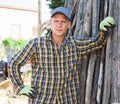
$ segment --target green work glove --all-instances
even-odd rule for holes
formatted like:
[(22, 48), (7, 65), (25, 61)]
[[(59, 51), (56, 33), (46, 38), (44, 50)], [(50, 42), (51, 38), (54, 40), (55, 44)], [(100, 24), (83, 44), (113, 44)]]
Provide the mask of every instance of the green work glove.
[(19, 93), (20, 95), (24, 95), (28, 97), (34, 99), (32, 98), (36, 98), (37, 94), (36, 87), (26, 86), (24, 87), (23, 88)]
[(105, 31), (105, 32), (109, 31), (113, 28), (115, 27), (115, 21), (113, 17), (107, 16), (109, 17), (107, 17), (102, 21), (100, 23), (100, 29), (101, 31)]

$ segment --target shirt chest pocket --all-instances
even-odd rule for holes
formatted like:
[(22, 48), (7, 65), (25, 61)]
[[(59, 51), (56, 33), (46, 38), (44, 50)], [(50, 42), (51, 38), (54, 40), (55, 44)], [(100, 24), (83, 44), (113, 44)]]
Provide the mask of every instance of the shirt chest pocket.
[(47, 69), (51, 66), (52, 66), (52, 64), (54, 59), (53, 50), (52, 52), (51, 48), (45, 48), (47, 47), (43, 48), (43, 46), (40, 51), (39, 57), (39, 61), (41, 68), (46, 68), (44, 69), (48, 68)]

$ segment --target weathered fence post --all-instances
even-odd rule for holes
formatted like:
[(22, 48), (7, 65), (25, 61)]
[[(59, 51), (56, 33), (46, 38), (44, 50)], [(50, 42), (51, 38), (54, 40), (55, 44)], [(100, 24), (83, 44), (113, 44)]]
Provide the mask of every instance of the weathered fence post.
[(115, 17), (116, 25), (116, 26), (113, 32), (111, 32), (111, 35), (108, 40), (107, 43), (106, 47), (104, 47), (100, 50), (92, 53), (90, 55), (86, 55), (82, 56), (80, 66), (81, 64), (80, 75), (80, 96), (81, 104), (110, 104), (114, 103), (116, 104), (120, 104), (120, 0), (66, 0), (65, 2), (65, 6), (69, 8), (70, 11), (71, 9), (72, 26), (70, 30), (70, 35), (74, 35), (75, 37), (80, 38), (94, 36), (98, 33), (100, 21), (107, 16), (111, 16)]

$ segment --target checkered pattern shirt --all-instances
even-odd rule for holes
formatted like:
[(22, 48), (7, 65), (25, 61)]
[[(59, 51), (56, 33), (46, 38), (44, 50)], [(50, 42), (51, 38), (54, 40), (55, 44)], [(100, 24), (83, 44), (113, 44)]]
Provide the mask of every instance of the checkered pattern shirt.
[(24, 49), (17, 53), (12, 59), (10, 63), (10, 68), (9, 72), (11, 80), (18, 92), (24, 87), (23, 82), (21, 78), (20, 71), (19, 72), (20, 67), (24, 65), (28, 60), (31, 60), (32, 64), (32, 76), (31, 85), (34, 85), (38, 87), (37, 92), (38, 92), (37, 97), (36, 99), (29, 99), (29, 104), (78, 104), (80, 103), (79, 98), (80, 89), (79, 84), (79, 75), (78, 70), (80, 66), (79, 64), (80, 58), (82, 54), (85, 54), (97, 49), (101, 48), (106, 42), (106, 37), (101, 31), (97, 37), (89, 39), (74, 39), (74, 38), (70, 36), (66, 36), (60, 50), (58, 50), (58, 48), (57, 44), (53, 43), (50, 35), (34, 39), (29, 42)]

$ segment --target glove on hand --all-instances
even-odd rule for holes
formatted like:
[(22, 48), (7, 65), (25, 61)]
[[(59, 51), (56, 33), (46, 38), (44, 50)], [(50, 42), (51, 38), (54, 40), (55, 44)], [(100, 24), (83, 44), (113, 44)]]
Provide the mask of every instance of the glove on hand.
[(36, 87), (26, 86), (19, 92), (20, 95), (24, 95), (28, 97), (34, 99), (32, 98), (36, 98), (37, 94)]
[(100, 29), (101, 31), (105, 31), (105, 32), (109, 31), (113, 28), (115, 27), (115, 21), (113, 17), (107, 16), (109, 17), (107, 17), (102, 21), (100, 23)]

